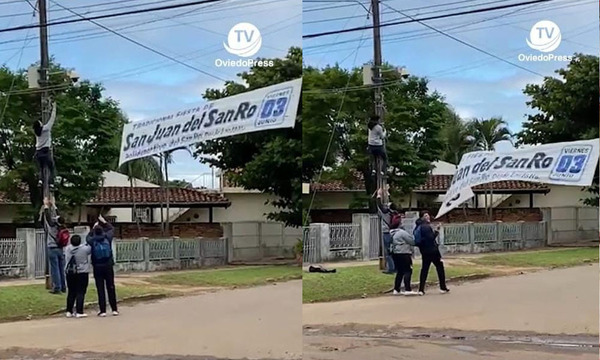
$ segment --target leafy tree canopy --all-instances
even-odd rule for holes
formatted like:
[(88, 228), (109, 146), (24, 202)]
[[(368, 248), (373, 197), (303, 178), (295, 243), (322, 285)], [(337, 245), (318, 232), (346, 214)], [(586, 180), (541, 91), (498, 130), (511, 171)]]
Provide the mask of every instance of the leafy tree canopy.
[[(270, 202), (278, 210), (267, 215), (269, 219), (280, 221), (292, 226), (300, 226), (302, 221), (301, 202), (302, 130), (301, 107), (299, 107), (295, 127), (291, 129), (282, 129), (265, 131), (228, 137), (198, 144), (195, 154), (201, 161), (215, 166), (226, 171), (233, 182), (247, 189), (256, 189), (268, 194), (275, 195), (276, 199)], [(227, 82), (224, 89), (208, 89), (203, 98), (214, 100), (295, 79), (302, 77), (302, 50), (298, 48), (290, 48), (286, 57), (282, 59), (267, 59), (274, 62), (274, 67), (252, 67), (249, 71), (238, 74), (245, 84), (234, 82)], [(206, 155), (217, 155), (216, 159)]]
[[(343, 181), (354, 181), (353, 169), (364, 175), (368, 195), (372, 193), (375, 185), (371, 179), (367, 146), (367, 118), (373, 113), (372, 91), (362, 85), (362, 69), (345, 70), (337, 65), (320, 69), (309, 67), (305, 69), (303, 79), (303, 176), (305, 181), (315, 181), (322, 165), (332, 168), (334, 173)], [(388, 181), (393, 195), (406, 194), (424, 182), (432, 163), (440, 158), (444, 149), (441, 132), (444, 123), (451, 120), (453, 114), (445, 103), (443, 98), (438, 92), (431, 92), (426, 79), (413, 76), (408, 79), (402, 79), (400, 75), (393, 71), (391, 66), (386, 65), (384, 73), (384, 95), (386, 110), (384, 125), (388, 134), (387, 148), (390, 166)], [(330, 144), (331, 131), (335, 132)], [(348, 91), (342, 91), (348, 84)]]
[[(58, 180), (56, 193), (59, 209), (64, 210), (72, 209), (93, 197), (101, 184), (103, 172), (112, 169), (114, 161), (118, 157), (121, 131), (126, 120), (116, 101), (102, 96), (104, 88), (99, 84), (83, 81), (76, 86), (65, 86), (65, 74), (67, 69), (55, 63), (51, 66), (50, 73), (55, 74), (51, 78), (52, 94), (57, 104), (57, 118), (52, 131), (55, 163), (56, 162)], [(37, 188), (38, 171), (33, 158), (35, 150), (35, 138), (32, 128), (33, 122), (40, 118), (40, 92), (29, 90), (25, 70), (12, 71), (5, 67), (0, 69), (0, 109), (7, 108), (0, 120), (0, 169), (4, 170), (0, 175), (0, 190), (15, 198), (24, 190), (28, 192), (32, 206), (21, 215), (28, 219), (33, 219), (42, 202), (40, 189)]]
[[(537, 112), (528, 116), (528, 120), (523, 125), (523, 130), (518, 134), (519, 142), (523, 144), (539, 144), (572, 141), (599, 138), (598, 118), (599, 100), (598, 90), (599, 68), (599, 57), (591, 55), (576, 54), (566, 68), (555, 71), (560, 77), (547, 77), (542, 84), (528, 84), (523, 92), (531, 98), (526, 104)], [(588, 205), (598, 206), (598, 170), (597, 168), (594, 184), (589, 190), (594, 196), (584, 201)]]

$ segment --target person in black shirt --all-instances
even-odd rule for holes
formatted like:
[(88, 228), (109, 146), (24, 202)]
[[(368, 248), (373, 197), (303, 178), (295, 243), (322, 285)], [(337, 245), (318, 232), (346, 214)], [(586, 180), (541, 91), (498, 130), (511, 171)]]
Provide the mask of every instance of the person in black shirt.
[(424, 295), (426, 282), (431, 264), (433, 263), (436, 268), (438, 276), (440, 288), (440, 292), (444, 294), (450, 292), (446, 285), (445, 272), (444, 266), (437, 239), (439, 235), (439, 226), (434, 230), (431, 224), (431, 219), (428, 212), (423, 212), (416, 223), (416, 227), (414, 231), (415, 239), (421, 253), (422, 259), (422, 266), (420, 274), (419, 295)]

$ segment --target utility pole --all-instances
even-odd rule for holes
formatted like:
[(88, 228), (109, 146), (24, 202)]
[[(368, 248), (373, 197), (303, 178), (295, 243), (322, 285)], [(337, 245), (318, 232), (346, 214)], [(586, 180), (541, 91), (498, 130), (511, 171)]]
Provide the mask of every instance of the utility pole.
[[(375, 114), (379, 117), (380, 125), (384, 123), (384, 106), (383, 93), (381, 85), (382, 81), (382, 66), (383, 62), (382, 57), (380, 23), (380, 0), (371, 0), (371, 5), (373, 24), (373, 47), (374, 51), (373, 80), (375, 85), (374, 90), (374, 106)], [(387, 191), (386, 178), (382, 172), (382, 166), (381, 161), (376, 161), (376, 183), (378, 189), (383, 189), (381, 199), (384, 204), (388, 204), (388, 196)], [(380, 269), (383, 270), (386, 268), (386, 262), (383, 238), (381, 235), (379, 250), (379, 259)]]
[[(47, 19), (47, 15), (46, 0), (38, 0), (38, 10), (40, 30), (40, 53), (39, 84), (42, 90), (41, 93), (41, 120), (44, 125), (48, 122), (49, 112), (49, 95), (47, 90), (49, 61), (48, 42)], [(52, 281), (49, 275), (49, 270), (48, 255), (45, 258), (45, 269), (46, 289), (52, 289)], [(50, 193), (49, 184), (44, 180), (42, 191), (43, 197), (49, 197)]]

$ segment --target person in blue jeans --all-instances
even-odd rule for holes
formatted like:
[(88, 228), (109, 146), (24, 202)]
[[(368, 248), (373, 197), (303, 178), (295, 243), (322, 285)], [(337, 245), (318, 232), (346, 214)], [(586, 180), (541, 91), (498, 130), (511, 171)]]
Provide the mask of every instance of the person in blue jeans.
[(381, 219), (382, 228), (382, 232), (384, 247), (383, 251), (384, 253), (386, 264), (386, 269), (383, 273), (390, 274), (395, 274), (396, 271), (393, 259), (389, 250), (392, 242), (392, 237), (390, 233), (390, 226), (392, 215), (396, 209), (395, 205), (392, 203), (387, 204), (383, 204), (382, 199), (383, 189), (379, 189), (377, 192), (377, 197), (376, 199), (379, 216)]
[(51, 292), (49, 293), (56, 294), (66, 293), (65, 264), (64, 251), (59, 245), (58, 237), (59, 227), (58, 216), (54, 215), (52, 209), (54, 207), (54, 203), (50, 198), (46, 197), (44, 200), (42, 216), (42, 223), (46, 237), (47, 253), (51, 278), (53, 286)]

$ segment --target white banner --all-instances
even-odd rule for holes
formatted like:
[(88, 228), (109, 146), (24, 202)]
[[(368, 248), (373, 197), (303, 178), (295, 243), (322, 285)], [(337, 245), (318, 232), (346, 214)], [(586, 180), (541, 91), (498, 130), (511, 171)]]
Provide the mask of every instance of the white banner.
[(165, 152), (177, 148), (191, 145), (205, 141), (235, 135), (265, 130), (294, 127), (300, 98), (302, 79), (294, 80), (205, 103), (148, 120), (138, 121), (124, 125), (120, 155), (119, 166), (128, 161)]
[(599, 156), (599, 139), (579, 141), (549, 144), (506, 152), (477, 151), (465, 154), (462, 158), (441, 206), (436, 218), (440, 217), (475, 196), (472, 187), (488, 183), (503, 181), (521, 181), (572, 186), (591, 186)]

